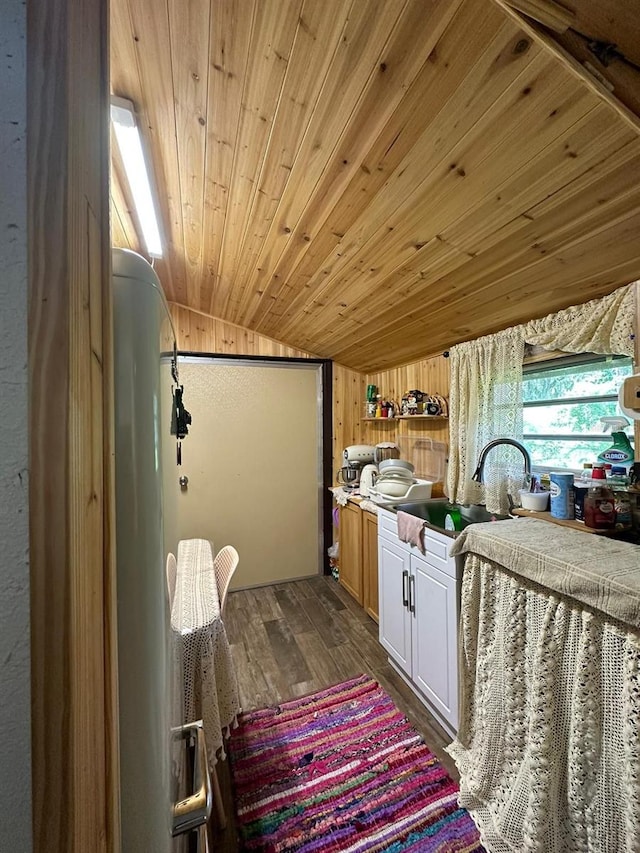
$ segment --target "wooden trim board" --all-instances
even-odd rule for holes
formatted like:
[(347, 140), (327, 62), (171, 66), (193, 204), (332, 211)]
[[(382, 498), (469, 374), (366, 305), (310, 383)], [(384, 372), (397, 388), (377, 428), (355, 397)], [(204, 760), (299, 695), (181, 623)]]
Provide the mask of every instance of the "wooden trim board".
[(33, 849), (50, 853), (116, 853), (119, 849), (114, 588), (110, 299), (108, 80), (108, 0), (53, 0), (28, 4), (28, 126), (30, 485), (33, 819)]

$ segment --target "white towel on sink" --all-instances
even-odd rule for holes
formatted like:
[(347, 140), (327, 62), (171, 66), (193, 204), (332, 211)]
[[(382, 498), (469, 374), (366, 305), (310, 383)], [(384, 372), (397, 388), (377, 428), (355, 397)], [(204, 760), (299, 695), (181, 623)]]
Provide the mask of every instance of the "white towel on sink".
[(423, 520), (415, 516), (409, 514), (399, 510), (397, 514), (398, 532), (399, 539), (404, 542), (417, 546), (423, 555), (425, 552), (423, 539), (424, 525)]

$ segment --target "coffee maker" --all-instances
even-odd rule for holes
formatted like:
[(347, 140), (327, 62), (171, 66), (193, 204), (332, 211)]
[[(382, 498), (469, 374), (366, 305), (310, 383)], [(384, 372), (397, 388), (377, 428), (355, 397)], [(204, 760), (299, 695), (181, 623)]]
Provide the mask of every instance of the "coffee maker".
[(362, 469), (365, 465), (373, 462), (374, 458), (375, 448), (369, 445), (353, 445), (343, 449), (343, 455), (344, 465), (338, 472), (337, 478), (339, 483), (347, 490), (357, 490), (360, 485), (360, 477)]

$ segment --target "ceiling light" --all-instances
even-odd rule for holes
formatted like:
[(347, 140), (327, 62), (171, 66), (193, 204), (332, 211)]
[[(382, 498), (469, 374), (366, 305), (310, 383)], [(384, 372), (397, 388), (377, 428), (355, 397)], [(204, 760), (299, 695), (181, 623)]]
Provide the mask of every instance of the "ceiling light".
[(123, 98), (112, 96), (110, 109), (117, 142), (123, 162), (132, 197), (135, 205), (138, 219), (149, 256), (157, 258), (162, 257), (162, 244), (148, 171), (142, 147), (142, 142), (136, 120), (134, 107), (131, 101)]

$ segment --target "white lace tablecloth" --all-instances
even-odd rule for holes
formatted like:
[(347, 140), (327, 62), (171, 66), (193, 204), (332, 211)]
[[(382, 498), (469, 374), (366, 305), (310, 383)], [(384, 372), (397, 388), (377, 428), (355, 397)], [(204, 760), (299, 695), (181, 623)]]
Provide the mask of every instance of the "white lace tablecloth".
[(224, 737), (235, 722), (240, 709), (237, 681), (230, 648), (222, 618), (213, 566), (213, 555), (210, 541), (202, 539), (181, 540), (178, 547), (176, 586), (171, 617), (176, 652), (180, 659), (184, 686), (184, 723), (203, 719), (210, 765), (214, 765), (219, 757), (224, 759)]
[[(461, 774), (459, 803), (470, 810), (481, 832), (483, 842), (490, 853), (582, 853), (630, 853), (640, 849), (640, 633), (598, 609), (637, 614), (632, 592), (637, 580), (632, 569), (635, 554), (610, 542), (609, 548), (597, 538), (577, 531), (573, 537), (561, 536), (556, 543), (549, 524), (520, 526), (519, 520), (474, 531), (460, 551), (466, 552), (462, 589), (460, 641), (460, 730), (449, 750)], [(559, 553), (572, 537), (577, 550), (593, 548), (609, 558), (597, 577), (593, 561), (573, 578), (570, 566), (564, 574)], [(516, 554), (516, 566), (507, 567), (472, 549), (493, 553)], [(595, 587), (597, 609), (586, 607), (576, 598)], [(572, 589), (574, 598), (539, 585), (544, 576), (560, 589)], [(536, 543), (536, 554), (525, 554)], [(544, 553), (554, 556), (544, 565)]]

